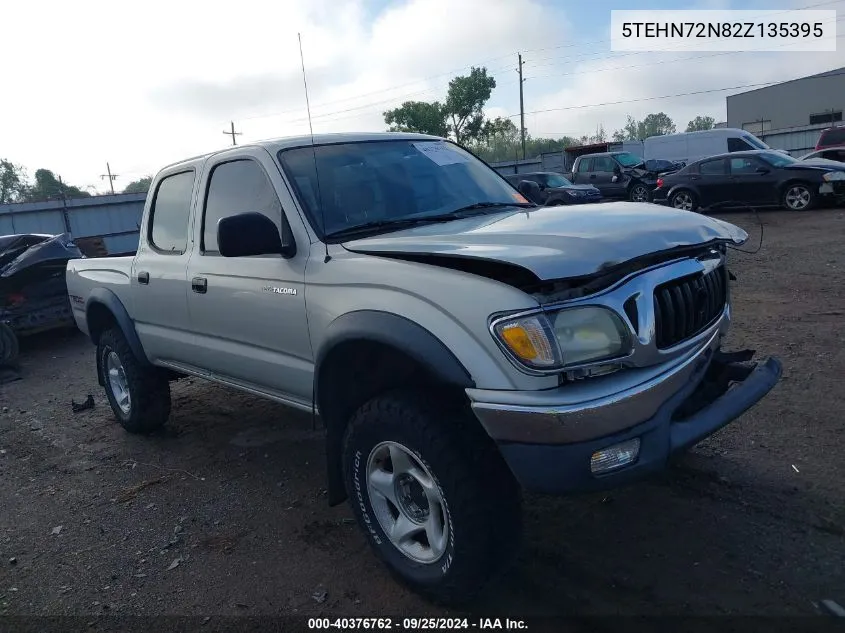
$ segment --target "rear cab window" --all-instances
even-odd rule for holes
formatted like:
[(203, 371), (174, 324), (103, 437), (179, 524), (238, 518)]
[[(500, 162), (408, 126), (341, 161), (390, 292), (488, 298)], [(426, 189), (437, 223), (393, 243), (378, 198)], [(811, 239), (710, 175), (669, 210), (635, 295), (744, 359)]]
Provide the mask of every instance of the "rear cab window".
[(188, 227), (191, 209), (196, 172), (192, 169), (166, 176), (160, 180), (156, 188), (150, 211), (150, 226), (148, 230), (148, 241), (153, 248), (161, 253), (178, 255), (186, 252), (188, 236)]

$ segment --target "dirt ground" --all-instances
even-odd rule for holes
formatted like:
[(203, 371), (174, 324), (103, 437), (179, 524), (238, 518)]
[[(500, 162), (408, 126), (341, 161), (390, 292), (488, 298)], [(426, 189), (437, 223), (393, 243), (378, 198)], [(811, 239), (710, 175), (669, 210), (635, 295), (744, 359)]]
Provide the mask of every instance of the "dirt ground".
[[(93, 346), (77, 332), (31, 339), (24, 348), (21, 380), (0, 387), (0, 615), (164, 614), (193, 615), (340, 615), (364, 617), (446, 613), (401, 588), (375, 560), (346, 507), (328, 508), (324, 490), (324, 457), (320, 430), (312, 430), (310, 417), (260, 399), (190, 379), (173, 385), (173, 414), (166, 432), (147, 438), (130, 436), (115, 422), (94, 374)], [(729, 348), (754, 347), (760, 356), (777, 355), (784, 361), (784, 378), (767, 399), (656, 479), (610, 493), (564, 499), (528, 497), (524, 548), (516, 567), (470, 610), (479, 615), (622, 614), (818, 614), (818, 601), (832, 598), (845, 606), (845, 460), (843, 456), (845, 351), (845, 213), (837, 209), (806, 213), (760, 212), (766, 229), (762, 250), (755, 255), (733, 253), (735, 320)], [(752, 234), (747, 249), (756, 247), (760, 230), (753, 215), (724, 214)], [(73, 414), (70, 400), (81, 401), (93, 394), (95, 409)]]

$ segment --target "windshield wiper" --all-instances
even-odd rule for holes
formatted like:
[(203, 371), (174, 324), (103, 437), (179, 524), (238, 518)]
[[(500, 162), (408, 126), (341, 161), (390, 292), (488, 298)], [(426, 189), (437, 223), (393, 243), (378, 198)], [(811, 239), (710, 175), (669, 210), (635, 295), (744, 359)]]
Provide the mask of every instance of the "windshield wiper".
[(381, 220), (353, 226), (338, 230), (326, 235), (327, 239), (343, 238), (373, 231), (379, 231), (383, 229), (397, 230), (425, 224), (438, 223), (480, 215), (487, 209), (498, 208), (536, 206), (530, 203), (478, 202), (441, 214)]

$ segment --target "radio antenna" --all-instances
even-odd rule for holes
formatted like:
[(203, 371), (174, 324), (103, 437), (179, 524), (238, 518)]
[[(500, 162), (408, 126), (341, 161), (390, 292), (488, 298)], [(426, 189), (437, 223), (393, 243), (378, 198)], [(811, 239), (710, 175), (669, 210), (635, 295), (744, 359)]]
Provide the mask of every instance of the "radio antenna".
[[(320, 180), (318, 171), (318, 167), (311, 116), (306, 74), (304, 62), (304, 57), (302, 49), (301, 34), (298, 33), (299, 48), (301, 61), (303, 79), (305, 94), (311, 144), (315, 173), (317, 189), (317, 197), (320, 208), (320, 213), (323, 232), (325, 233), (325, 214), (321, 192)], [(331, 260), (328, 250), (328, 245), (324, 240), (325, 252), (324, 264)]]

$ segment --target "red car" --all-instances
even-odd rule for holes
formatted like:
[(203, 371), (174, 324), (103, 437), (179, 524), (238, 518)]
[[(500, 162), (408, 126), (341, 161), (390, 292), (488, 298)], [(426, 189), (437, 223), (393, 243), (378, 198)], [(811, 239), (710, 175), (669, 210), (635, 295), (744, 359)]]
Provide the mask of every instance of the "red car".
[(829, 128), (823, 130), (817, 142), (815, 149), (818, 150), (834, 146), (845, 145), (845, 126), (838, 126)]

